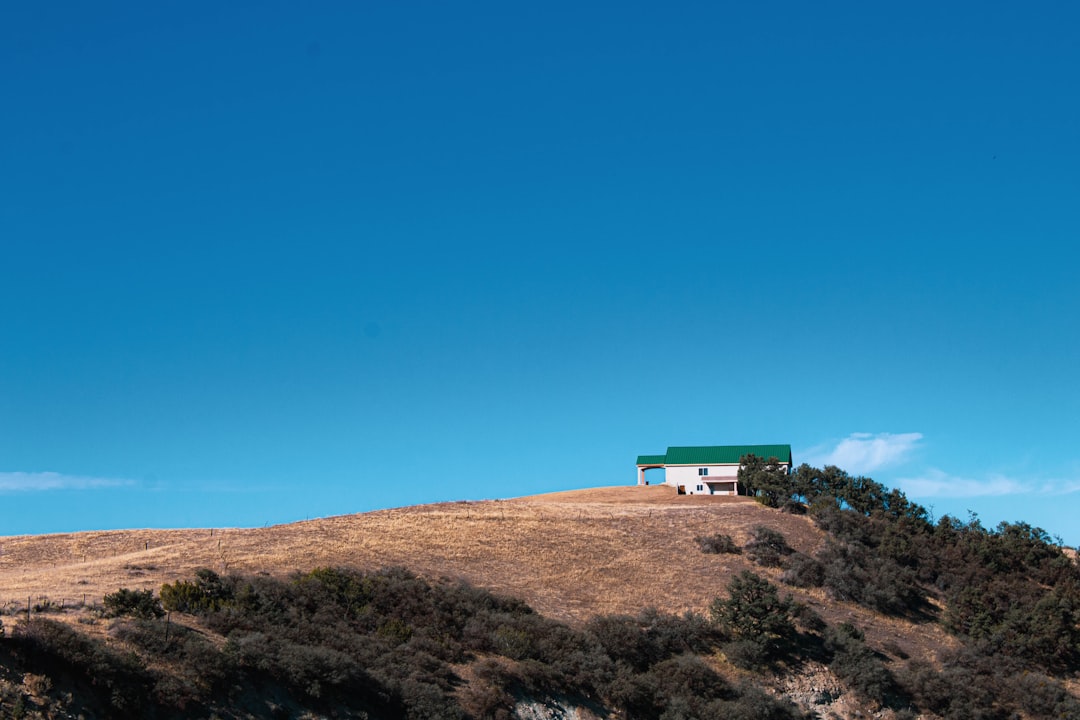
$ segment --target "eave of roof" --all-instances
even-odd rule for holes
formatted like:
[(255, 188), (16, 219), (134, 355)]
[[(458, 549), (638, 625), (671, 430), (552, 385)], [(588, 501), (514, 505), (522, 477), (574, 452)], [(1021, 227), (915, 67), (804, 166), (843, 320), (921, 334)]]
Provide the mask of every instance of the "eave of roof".
[(666, 455), (639, 455), (637, 459), (637, 466), (649, 465), (662, 466), (666, 463)]

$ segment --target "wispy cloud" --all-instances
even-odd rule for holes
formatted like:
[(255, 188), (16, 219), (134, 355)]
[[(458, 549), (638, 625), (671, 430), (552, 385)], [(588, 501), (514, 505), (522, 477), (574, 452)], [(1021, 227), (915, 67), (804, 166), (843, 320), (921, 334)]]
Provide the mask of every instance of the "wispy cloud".
[(123, 486), (133, 484), (131, 480), (70, 475), (52, 472), (0, 472), (0, 491), (11, 491), (15, 492), (28, 491), (75, 490), (106, 488)]
[(975, 478), (953, 475), (932, 467), (926, 472), (914, 477), (899, 478), (894, 483), (912, 498), (939, 497), (964, 497), (997, 496), (1012, 494), (1034, 494), (1047, 496), (1064, 495), (1080, 492), (1080, 479), (1059, 479), (1028, 481), (1022, 481), (999, 474), (990, 474), (983, 478)]
[(1071, 494), (1080, 492), (1080, 479), (1074, 479), (1072, 480), (1059, 482), (1057, 491), (1050, 494)]
[(822, 467), (828, 465), (835, 465), (854, 475), (866, 474), (881, 469), (898, 465), (906, 461), (923, 437), (922, 433), (853, 433), (833, 446), (820, 446), (807, 451), (807, 462), (813, 466)]
[(1021, 484), (1007, 477), (996, 475), (981, 479), (952, 475), (940, 470), (932, 468), (919, 476), (899, 478), (894, 483), (913, 498), (928, 497), (967, 497), (1004, 495), (1020, 492), (1025, 490)]

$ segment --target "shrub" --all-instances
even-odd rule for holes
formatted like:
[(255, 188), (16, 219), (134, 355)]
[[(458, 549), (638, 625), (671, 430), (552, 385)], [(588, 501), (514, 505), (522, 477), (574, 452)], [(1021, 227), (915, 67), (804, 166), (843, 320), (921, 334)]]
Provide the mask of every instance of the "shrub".
[(604, 651), (611, 659), (640, 671), (644, 670), (659, 658), (659, 650), (642, 629), (637, 620), (629, 616), (609, 615), (594, 618), (587, 623), (586, 630), (593, 636)]
[(649, 675), (635, 673), (625, 666), (621, 666), (614, 677), (601, 689), (601, 693), (608, 704), (621, 711), (628, 717), (655, 717), (659, 714), (656, 705), (656, 692)]
[(474, 665), (473, 669), (478, 682), (470, 683), (459, 691), (463, 709), (473, 717), (495, 720), (512, 720), (515, 700), (512, 694), (505, 689), (513, 682), (513, 677), (502, 664), (492, 659), (485, 659)]
[(901, 615), (920, 609), (925, 604), (925, 591), (919, 586), (913, 571), (875, 553), (867, 546), (858, 542), (835, 542), (830, 540), (816, 556), (823, 569), (823, 585), (832, 598), (854, 602), (886, 614)]
[(103, 601), (105, 609), (107, 615), (114, 617), (126, 615), (146, 619), (163, 617), (165, 612), (160, 603), (150, 590), (132, 590), (125, 588), (121, 588), (117, 592), (105, 595)]
[(783, 558), (794, 552), (787, 543), (785, 537), (777, 531), (760, 525), (753, 528), (751, 532), (751, 539), (746, 545), (747, 556), (757, 564), (767, 567), (780, 567), (783, 563)]
[(36, 619), (31, 623), (24, 623), (17, 628), (12, 642), (23, 651), (34, 668), (55, 678), (65, 671), (84, 678), (90, 690), (104, 706), (111, 708), (110, 717), (143, 717), (150, 700), (147, 690), (153, 683), (153, 677), (140, 664), (134, 655), (117, 653), (100, 641), (86, 636), (62, 623), (45, 619)]
[(708, 707), (712, 701), (734, 696), (729, 684), (697, 656), (681, 655), (662, 662), (653, 667), (648, 674), (648, 685), (653, 689), (655, 705), (663, 709), (660, 720), (700, 720), (716, 717)]
[(657, 649), (661, 657), (669, 657), (689, 652), (706, 653), (713, 647), (719, 639), (715, 627), (702, 615), (689, 611), (680, 616), (661, 613), (654, 608), (645, 608), (637, 618), (650, 641)]
[(1023, 709), (1028, 716), (1038, 718), (1080, 718), (1080, 700), (1069, 695), (1060, 682), (1049, 676), (1039, 673), (1022, 672), (1010, 676), (1008, 681), (1004, 683), (1006, 691), (1016, 705)]
[(750, 670), (758, 669), (766, 665), (769, 658), (769, 652), (766, 643), (758, 639), (745, 639), (728, 642), (722, 645), (721, 650), (728, 662), (740, 668)]
[(706, 536), (698, 536), (694, 538), (698, 544), (701, 552), (708, 554), (738, 554), (742, 552), (730, 535), (720, 534), (715, 534)]
[(739, 694), (738, 698), (732, 701), (723, 702), (714, 717), (726, 720), (801, 720), (806, 717), (794, 704), (787, 700), (775, 698), (760, 688), (747, 683), (738, 688)]
[(342, 685), (356, 680), (361, 672), (352, 659), (343, 653), (324, 646), (302, 645), (257, 633), (246, 636), (228, 647), (228, 651), (241, 666), (253, 668), (267, 672), (288, 687), (314, 698), (321, 697), (324, 690)]
[(941, 657), (942, 667), (938, 669), (920, 660), (913, 660), (901, 677), (903, 685), (919, 708), (930, 711), (948, 720), (1005, 720), (1018, 716), (1009, 710), (1008, 703), (1001, 703), (1002, 686), (1008, 682), (1009, 662), (999, 663), (1000, 658), (986, 658), (962, 649), (957, 652), (946, 653)]
[(794, 553), (790, 560), (788, 568), (782, 573), (780, 579), (786, 584), (798, 587), (819, 587), (824, 583), (825, 575), (825, 569), (821, 562), (801, 553)]
[(166, 610), (191, 613), (202, 613), (218, 609), (232, 599), (232, 588), (227, 585), (218, 574), (208, 568), (201, 568), (196, 571), (196, 578), (194, 582), (179, 580), (173, 584), (163, 584), (160, 594), (162, 604)]
[(802, 628), (809, 632), (815, 633), (819, 633), (825, 630), (827, 626), (826, 622), (819, 614), (806, 604), (798, 603), (794, 603), (792, 609), (792, 616)]
[(761, 577), (749, 571), (743, 571), (730, 582), (728, 600), (715, 599), (710, 606), (711, 618), (736, 640), (747, 640), (759, 643), (765, 647), (770, 657), (779, 656), (796, 633), (792, 617), (795, 605), (790, 597), (780, 598), (776, 587)]
[(727, 682), (697, 656), (686, 654), (670, 658), (655, 665), (650, 672), (654, 679), (653, 684), (660, 694), (670, 698), (680, 696), (704, 699), (716, 699), (728, 696), (732, 693)]
[(865, 645), (863, 633), (851, 624), (843, 623), (838, 626), (827, 630), (825, 636), (825, 648), (833, 654), (829, 667), (847, 686), (864, 699), (880, 704), (884, 704), (889, 693), (893, 690), (894, 684), (891, 674), (874, 653)]

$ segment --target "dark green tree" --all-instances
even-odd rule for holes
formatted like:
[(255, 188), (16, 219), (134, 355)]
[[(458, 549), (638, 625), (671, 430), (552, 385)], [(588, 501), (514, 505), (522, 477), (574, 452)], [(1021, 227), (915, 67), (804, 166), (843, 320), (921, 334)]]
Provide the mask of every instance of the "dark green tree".
[(796, 634), (793, 618), (795, 604), (789, 595), (781, 599), (776, 587), (763, 578), (750, 571), (743, 571), (732, 580), (728, 587), (729, 596), (726, 600), (718, 598), (713, 601), (710, 607), (711, 618), (736, 640), (753, 642), (764, 648), (768, 656), (777, 657)]
[(771, 507), (779, 507), (793, 495), (794, 489), (786, 468), (774, 456), (764, 459), (749, 453), (741, 458), (737, 477), (739, 483), (745, 490), (747, 495), (753, 496), (761, 503)]
[(838, 505), (841, 498), (845, 497), (851, 482), (850, 476), (843, 470), (835, 466), (827, 466), (823, 469), (816, 468), (804, 463), (794, 471), (791, 478), (792, 488), (792, 494), (803, 499), (808, 505), (823, 504), (829, 504)]

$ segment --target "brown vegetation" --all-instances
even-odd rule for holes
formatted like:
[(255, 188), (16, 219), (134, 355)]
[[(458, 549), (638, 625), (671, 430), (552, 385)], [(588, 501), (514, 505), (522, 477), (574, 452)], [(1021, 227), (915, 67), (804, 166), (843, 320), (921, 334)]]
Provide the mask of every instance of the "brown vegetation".
[[(97, 702), (128, 715), (152, 701), (166, 713), (219, 711), (250, 695), (258, 717), (334, 705), (339, 696), (386, 717), (510, 717), (514, 703), (554, 703), (567, 688), (580, 704), (602, 699), (608, 710), (649, 718), (796, 717), (801, 713), (761, 692), (789, 695), (802, 709), (847, 719), (883, 709), (883, 718), (914, 717), (916, 711), (962, 720), (977, 706), (987, 719), (1067, 717), (1080, 710), (1075, 694), (1077, 643), (1076, 562), (1051, 546), (1044, 532), (1021, 523), (990, 530), (946, 517), (932, 526), (923, 509), (866, 478), (803, 467), (795, 474), (796, 495), (760, 505), (746, 498), (678, 496), (667, 486), (602, 488), (499, 501), (442, 503), (254, 529), (97, 532), (0, 539), (0, 596), (10, 632), (0, 664), (0, 707), (34, 705), (38, 716)], [(79, 689), (90, 678), (108, 691)], [(270, 708), (260, 698), (269, 687), (276, 693)], [(31, 624), (14, 622), (24, 611), (36, 618)]]
[[(499, 501), (441, 503), (327, 518), (265, 528), (198, 530), (130, 530), (0, 538), (0, 599), (10, 613), (31, 603), (73, 604), (97, 602), (120, 587), (159, 590), (163, 583), (192, 577), (197, 568), (207, 567), (219, 572), (265, 573), (280, 576), (321, 566), (349, 566), (367, 570), (401, 564), (424, 576), (459, 578), (480, 587), (522, 599), (544, 615), (579, 625), (596, 614), (635, 613), (648, 606), (672, 613), (703, 611), (739, 571), (753, 569), (777, 582), (781, 570), (761, 568), (743, 555), (701, 553), (695, 537), (717, 533), (729, 534), (740, 547), (748, 543), (756, 526), (780, 531), (794, 550), (812, 556), (824, 543), (824, 535), (808, 517), (787, 515), (744, 498), (680, 496), (667, 486), (586, 489)], [(855, 605), (828, 601), (819, 589), (784, 588), (819, 612), (829, 622), (853, 622), (867, 628), (867, 642), (879, 648), (890, 642), (911, 656), (929, 658), (935, 649), (955, 644), (937, 625), (887, 619)]]

